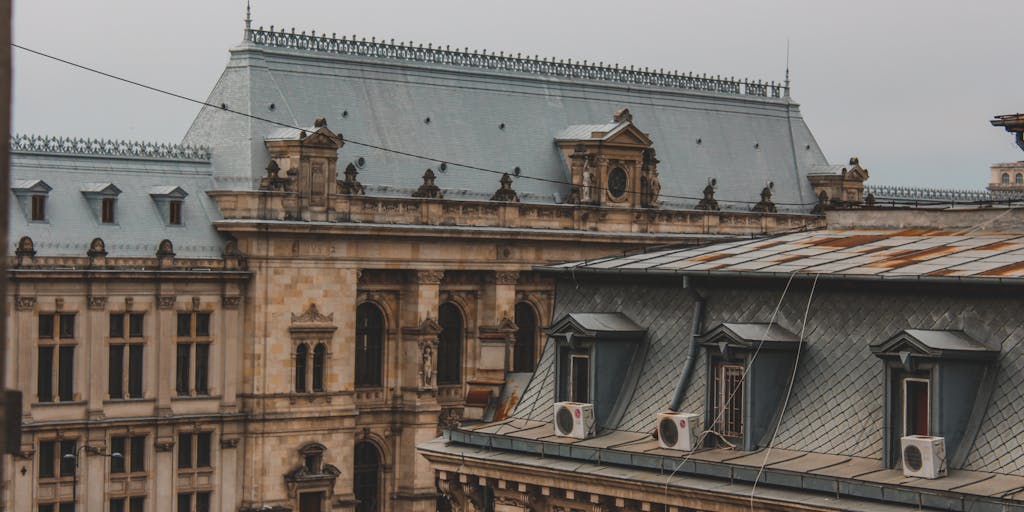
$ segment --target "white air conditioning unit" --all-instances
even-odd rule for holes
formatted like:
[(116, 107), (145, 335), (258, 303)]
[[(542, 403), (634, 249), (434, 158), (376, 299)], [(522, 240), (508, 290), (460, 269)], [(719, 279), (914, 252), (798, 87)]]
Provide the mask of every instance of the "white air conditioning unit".
[(945, 443), (943, 437), (912, 435), (901, 438), (903, 472), (905, 476), (932, 479), (946, 476), (947, 472)]
[(698, 414), (668, 411), (657, 414), (657, 428), (659, 445), (663, 448), (676, 450), (691, 451), (696, 448), (697, 438), (700, 431), (701, 418)]
[(596, 436), (596, 420), (593, 405), (588, 403), (570, 402), (556, 402), (554, 406), (554, 428), (556, 436), (569, 437), (581, 439), (587, 439)]

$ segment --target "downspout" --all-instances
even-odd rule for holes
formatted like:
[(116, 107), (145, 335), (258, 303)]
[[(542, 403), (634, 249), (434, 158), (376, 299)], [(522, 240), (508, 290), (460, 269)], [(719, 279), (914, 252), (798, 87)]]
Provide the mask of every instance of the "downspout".
[(690, 289), (694, 296), (695, 300), (693, 312), (692, 323), (691, 341), (686, 359), (684, 361), (682, 371), (671, 402), (668, 409), (672, 412), (678, 412), (682, 405), (697, 357), (697, 338), (701, 335), (705, 304), (705, 298), (692, 288), (691, 281), (688, 276), (684, 281), (684, 287)]

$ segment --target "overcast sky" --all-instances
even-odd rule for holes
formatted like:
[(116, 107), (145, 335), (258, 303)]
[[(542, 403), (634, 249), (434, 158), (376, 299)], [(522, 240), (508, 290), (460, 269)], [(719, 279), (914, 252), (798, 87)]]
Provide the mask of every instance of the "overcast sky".
[[(984, 187), (990, 163), (1024, 159), (1009, 135), (987, 123), (993, 115), (1024, 111), (1024, 67), (1022, 59), (1024, 0), (961, 2), (927, 0), (789, 1), (694, 1), (630, 2), (599, 0), (436, 1), (253, 0), (254, 24), (456, 46), (778, 81), (784, 79), (788, 38), (793, 94), (814, 134), (831, 161), (841, 164), (855, 154), (871, 172), (870, 183), (965, 188)], [(14, 40), (18, 44), (204, 100), (227, 63), (228, 49), (241, 41), (244, 0), (14, 0)], [(179, 142), (199, 107), (119, 83), (15, 50), (14, 132)]]

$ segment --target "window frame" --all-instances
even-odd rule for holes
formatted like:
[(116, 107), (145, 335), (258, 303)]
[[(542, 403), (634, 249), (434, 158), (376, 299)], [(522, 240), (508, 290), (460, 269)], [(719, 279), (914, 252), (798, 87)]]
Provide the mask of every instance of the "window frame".
[[(215, 457), (214, 438), (214, 430), (197, 430), (195, 431), (178, 431), (177, 436), (175, 459), (175, 469), (180, 473), (191, 473), (207, 471), (212, 471), (215, 467), (214, 461)], [(200, 442), (203, 437), (207, 438), (208, 449), (205, 455), (206, 465), (200, 465)], [(188, 446), (188, 460), (184, 466), (182, 462), (183, 447), (186, 443)], [(185, 438), (189, 441), (184, 442)]]
[[(205, 310), (191, 310), (189, 311), (178, 311), (176, 319), (176, 331), (174, 339), (176, 349), (175, 356), (175, 392), (177, 398), (194, 397), (209, 397), (213, 395), (210, 383), (210, 368), (214, 338), (212, 334), (213, 326), (213, 311)], [(189, 319), (187, 324), (181, 323), (184, 318)], [(183, 334), (183, 326), (187, 332)]]
[[(360, 388), (375, 388), (383, 386), (384, 374), (385, 346), (387, 334), (387, 320), (383, 310), (376, 303), (366, 301), (359, 304), (356, 309), (355, 350), (354, 364), (355, 372), (355, 387)], [(375, 319), (379, 325), (372, 325)]]
[(44, 222), (47, 220), (46, 213), (46, 201), (48, 196), (44, 194), (32, 194), (30, 197), (30, 220), (33, 222)]
[[(111, 312), (108, 317), (108, 400), (140, 400), (146, 398), (145, 373), (145, 348), (147, 341), (145, 334), (145, 312), (131, 311)], [(114, 378), (121, 380), (118, 384), (120, 393), (114, 394)], [(120, 349), (119, 357), (115, 357), (115, 349)]]
[[(139, 476), (148, 474), (147, 433), (126, 433), (118, 435), (112, 435), (109, 442), (110, 454), (118, 452), (122, 455), (118, 458), (110, 457), (108, 469), (110, 475), (122, 478)], [(122, 469), (115, 471), (114, 466), (117, 460)], [(136, 469), (137, 464), (141, 464), (141, 469)], [(118, 444), (122, 445), (120, 449), (114, 447)]]
[[(745, 431), (744, 405), (745, 383), (745, 365), (720, 361), (714, 361), (712, 368), (712, 376), (711, 389), (713, 398), (710, 424), (718, 434), (730, 439), (742, 439)], [(731, 412), (727, 414), (722, 414), (722, 409), (728, 407)]]
[(908, 427), (911, 405), (908, 399), (910, 395), (909, 390), (909, 383), (915, 383), (924, 384), (925, 395), (925, 418), (926, 422), (925, 427), (925, 435), (931, 435), (931, 415), (932, 411), (931, 386), (931, 379), (928, 377), (921, 377), (905, 376), (900, 379), (901, 406), (902, 414), (901, 423), (902, 427), (901, 432), (903, 436), (911, 435)]
[(100, 220), (102, 224), (116, 224), (116, 203), (117, 199), (114, 197), (103, 197), (100, 201), (100, 212), (101, 210)]
[[(78, 345), (75, 333), (75, 320), (78, 312), (54, 311), (56, 312), (40, 312), (37, 316), (36, 355), (36, 403), (72, 403), (78, 401), (75, 392), (75, 362), (76, 358), (75, 349)], [(44, 320), (47, 325), (47, 332), (43, 332)], [(48, 391), (46, 395), (42, 393), (44, 389)], [(49, 353), (44, 358), (44, 352)]]
[(170, 200), (168, 203), (168, 225), (177, 226), (183, 226), (183, 200)]

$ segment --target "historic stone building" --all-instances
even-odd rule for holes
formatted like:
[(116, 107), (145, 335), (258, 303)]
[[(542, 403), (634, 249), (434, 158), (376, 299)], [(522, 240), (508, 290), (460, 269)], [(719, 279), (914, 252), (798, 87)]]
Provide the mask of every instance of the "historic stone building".
[[(997, 163), (992, 165), (988, 188), (994, 195), (1018, 197), (1024, 193), (1024, 161)], [(999, 115), (990, 121), (993, 126), (1002, 127), (1008, 132), (1014, 134), (1016, 144), (1024, 151), (1024, 115), (1020, 114)]]
[(554, 321), (555, 276), (535, 271), (534, 265), (634, 253), (663, 244), (690, 244), (823, 227), (824, 219), (810, 211), (824, 201), (857, 202), (867, 175), (857, 164), (830, 167), (784, 86), (600, 65), (246, 27), (244, 37), (180, 146), (38, 137), (13, 138), (11, 234), (14, 241), (10, 299), (11, 384), (25, 392), (22, 454), (6, 458), (3, 502), (6, 510), (82, 510), (207, 511), (434, 510), (436, 475), (415, 449), (462, 420), (503, 418), (499, 397), (535, 368), (545, 342), (541, 330)]

